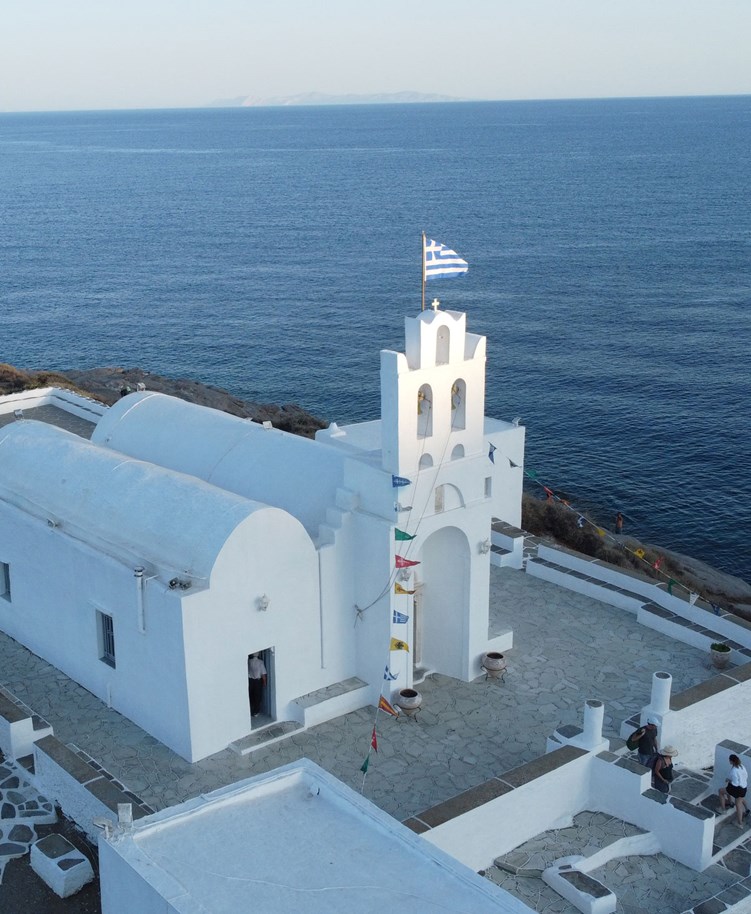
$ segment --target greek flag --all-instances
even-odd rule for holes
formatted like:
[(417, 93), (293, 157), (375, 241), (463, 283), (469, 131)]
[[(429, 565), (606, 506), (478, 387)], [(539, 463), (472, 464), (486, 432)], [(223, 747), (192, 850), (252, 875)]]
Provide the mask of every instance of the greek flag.
[(468, 263), (457, 255), (455, 251), (431, 239), (426, 239), (424, 249), (424, 274), (426, 280), (435, 278), (452, 277), (464, 274), (468, 271)]

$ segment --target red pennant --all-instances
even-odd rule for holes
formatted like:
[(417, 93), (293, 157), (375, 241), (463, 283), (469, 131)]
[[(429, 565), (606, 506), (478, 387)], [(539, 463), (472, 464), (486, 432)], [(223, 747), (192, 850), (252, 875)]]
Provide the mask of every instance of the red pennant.
[(663, 557), (659, 557), (655, 562), (653, 566), (654, 570), (658, 570), (660, 569), (663, 562)]
[(420, 564), (420, 561), (415, 561), (409, 560), (399, 555), (395, 555), (395, 568), (405, 568), (413, 566)]
[(375, 725), (373, 728), (371, 740), (371, 747), (377, 752), (378, 750), (376, 730)]

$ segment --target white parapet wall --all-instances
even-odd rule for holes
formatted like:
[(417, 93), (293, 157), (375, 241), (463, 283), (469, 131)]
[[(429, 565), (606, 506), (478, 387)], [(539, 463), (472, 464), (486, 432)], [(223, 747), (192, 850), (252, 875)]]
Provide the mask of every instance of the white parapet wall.
[(30, 409), (42, 406), (53, 406), (96, 424), (109, 407), (101, 402), (66, 389), (49, 387), (22, 391), (6, 395), (0, 396), (0, 414), (5, 414), (19, 410)]
[[(642, 709), (639, 720), (643, 723), (649, 715), (657, 720), (659, 745), (674, 745), (681, 752), (677, 759), (679, 766), (697, 770), (713, 766), (716, 746), (728, 738), (744, 746), (751, 745), (751, 715), (747, 712), (751, 702), (751, 663), (747, 663), (698, 684), (672, 696), (667, 688), (671, 679), (667, 673), (655, 673), (650, 704)], [(633, 728), (633, 721), (624, 721), (620, 735), (626, 740)]]

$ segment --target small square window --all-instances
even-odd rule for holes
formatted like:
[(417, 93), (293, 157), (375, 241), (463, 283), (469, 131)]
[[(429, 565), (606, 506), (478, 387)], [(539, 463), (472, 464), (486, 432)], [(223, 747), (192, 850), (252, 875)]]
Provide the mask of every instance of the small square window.
[(11, 592), (10, 567), (8, 563), (0, 562), (0, 598), (4, 599), (9, 602), (11, 602)]
[(99, 658), (112, 667), (116, 667), (115, 645), (113, 617), (97, 610)]

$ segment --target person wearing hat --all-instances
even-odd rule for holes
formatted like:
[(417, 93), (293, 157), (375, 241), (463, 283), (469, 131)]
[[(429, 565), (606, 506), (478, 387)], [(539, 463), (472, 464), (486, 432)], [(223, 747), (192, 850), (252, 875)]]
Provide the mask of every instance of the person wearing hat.
[(637, 747), (638, 759), (640, 763), (646, 767), (649, 767), (657, 752), (657, 722), (656, 718), (649, 716), (646, 725), (637, 729), (629, 739), (629, 744), (638, 740)]
[(721, 809), (724, 813), (727, 801), (728, 805), (732, 799), (735, 807), (736, 817), (736, 823), (739, 828), (743, 827), (743, 816), (749, 814), (749, 809), (745, 799), (747, 792), (748, 777), (746, 769), (737, 755), (731, 753), (729, 760), (731, 766), (730, 775), (726, 781), (726, 786), (720, 788), (719, 793)]
[(658, 752), (652, 767), (652, 786), (656, 789), (663, 793), (668, 794), (670, 790), (670, 782), (672, 782), (674, 775), (672, 760), (678, 754), (678, 750), (674, 747), (670, 746), (665, 746)]

